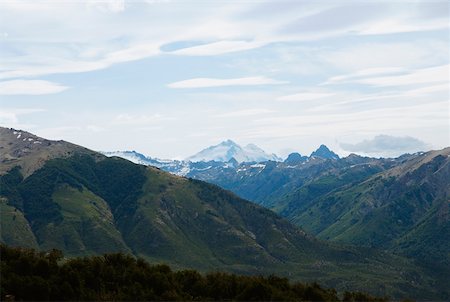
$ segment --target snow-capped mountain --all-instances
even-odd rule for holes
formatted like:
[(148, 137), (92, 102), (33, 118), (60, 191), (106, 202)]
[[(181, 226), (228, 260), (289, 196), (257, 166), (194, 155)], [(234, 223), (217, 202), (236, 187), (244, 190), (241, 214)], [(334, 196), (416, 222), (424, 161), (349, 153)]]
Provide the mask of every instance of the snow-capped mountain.
[(189, 162), (176, 160), (170, 160), (148, 157), (142, 154), (135, 151), (114, 151), (110, 152), (101, 152), (105, 155), (109, 157), (115, 156), (123, 158), (128, 160), (137, 164), (148, 165), (153, 166), (174, 174), (183, 176), (187, 174), (191, 170)]
[(274, 154), (267, 154), (265, 151), (253, 144), (249, 144), (244, 147), (242, 147), (231, 140), (227, 140), (217, 145), (211, 146), (190, 157), (186, 158), (186, 161), (197, 162), (206, 162), (210, 161), (227, 162), (234, 158), (238, 162), (259, 162), (271, 160), (274, 161), (281, 161), (281, 159)]
[(195, 178), (215, 183), (216, 178), (221, 178), (225, 175), (239, 174), (239, 177), (245, 175), (249, 176), (258, 174), (267, 168), (269, 170), (275, 167), (285, 168), (290, 170), (295, 167), (299, 167), (309, 162), (311, 164), (320, 163), (324, 160), (339, 160), (338, 155), (331, 151), (326, 146), (322, 145), (308, 157), (295, 153), (290, 154), (284, 162), (274, 154), (269, 155), (252, 143), (243, 148), (229, 139), (215, 146), (212, 146), (184, 160), (179, 160), (161, 159), (149, 157), (135, 151), (124, 151), (102, 152), (106, 156), (115, 156), (123, 158), (138, 164), (154, 166), (163, 170), (177, 175)]
[(152, 160), (152, 158), (147, 157), (144, 155), (135, 151), (113, 151), (111, 152), (101, 152), (105, 155), (109, 157), (117, 156), (128, 160), (134, 163), (139, 164), (145, 165), (149, 165)]

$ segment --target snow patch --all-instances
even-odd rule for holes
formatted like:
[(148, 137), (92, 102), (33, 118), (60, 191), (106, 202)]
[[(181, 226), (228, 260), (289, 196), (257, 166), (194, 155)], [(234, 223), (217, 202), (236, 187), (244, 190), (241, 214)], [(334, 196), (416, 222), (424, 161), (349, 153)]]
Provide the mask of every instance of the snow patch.
[(267, 166), (264, 164), (254, 164), (249, 166), (252, 168), (263, 168), (263, 169)]
[(208, 170), (212, 168), (212, 166), (209, 166), (205, 168), (195, 168), (192, 170), (199, 171), (203, 171)]
[(176, 173), (176, 175), (183, 176), (187, 175), (190, 171), (191, 171), (189, 166), (185, 165), (187, 166), (183, 166), (180, 170), (180, 171)]

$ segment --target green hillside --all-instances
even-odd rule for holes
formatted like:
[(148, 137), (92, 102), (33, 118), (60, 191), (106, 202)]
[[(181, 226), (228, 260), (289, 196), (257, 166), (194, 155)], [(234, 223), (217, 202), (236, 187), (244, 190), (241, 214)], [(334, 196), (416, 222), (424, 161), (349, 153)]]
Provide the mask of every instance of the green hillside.
[[(326, 192), (309, 203), (304, 202), (311, 199), (311, 193), (302, 188), (297, 193), (287, 197), (285, 202), (290, 206), (282, 213), (292, 221), (320, 238), (337, 242), (385, 249), (413, 259), (427, 270), (431, 270), (444, 277), (450, 275), (450, 213), (449, 209), (450, 193), (450, 148), (429, 152), (370, 178), (356, 185)], [(316, 186), (321, 183), (320, 179), (310, 184)], [(444, 283), (440, 285), (444, 290), (449, 287)]]
[[(323, 238), (354, 244), (386, 248), (397, 248), (401, 241), (406, 246), (407, 238), (414, 238), (418, 242), (427, 236), (416, 237), (422, 232), (427, 232), (429, 236), (435, 237), (435, 242), (448, 242), (444, 235), (449, 222), (448, 207), (448, 199), (450, 195), (450, 162), (448, 158), (449, 148), (441, 151), (432, 152), (374, 176), (359, 184), (327, 191), (305, 207), (299, 207), (289, 213), (285, 212), (286, 216), (309, 231)], [(302, 199), (303, 187), (298, 193), (291, 196), (287, 204), (305, 204)], [(323, 183), (321, 178), (308, 185), (316, 187)]]

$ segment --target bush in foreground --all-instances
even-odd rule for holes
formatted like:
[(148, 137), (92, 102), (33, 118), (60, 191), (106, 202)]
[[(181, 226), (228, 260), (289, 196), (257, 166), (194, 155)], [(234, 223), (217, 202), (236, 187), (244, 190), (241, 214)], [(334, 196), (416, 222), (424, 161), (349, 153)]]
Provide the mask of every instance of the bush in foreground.
[(39, 252), (30, 249), (12, 248), (0, 244), (1, 260), (1, 299), (59, 301), (63, 300), (94, 301), (172, 301), (176, 300), (191, 301), (231, 300), (240, 301), (386, 301), (386, 298), (376, 298), (360, 292), (345, 292), (341, 300), (335, 289), (326, 289), (317, 284), (291, 283), (288, 279), (275, 276), (243, 276), (219, 272), (203, 275), (194, 270), (173, 271), (167, 265), (151, 265), (144, 260), (120, 253), (80, 258), (64, 259), (60, 251)]

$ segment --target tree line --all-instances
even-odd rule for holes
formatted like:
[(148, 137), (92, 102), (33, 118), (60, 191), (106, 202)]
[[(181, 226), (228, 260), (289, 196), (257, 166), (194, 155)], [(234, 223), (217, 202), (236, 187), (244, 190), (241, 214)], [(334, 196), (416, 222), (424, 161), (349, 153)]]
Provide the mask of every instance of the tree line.
[(142, 259), (121, 253), (65, 259), (61, 251), (57, 250), (42, 252), (31, 249), (9, 247), (2, 244), (0, 248), (1, 264), (1, 300), (66, 301), (203, 301), (387, 301), (387, 298), (377, 298), (361, 292), (346, 292), (339, 295), (336, 290), (323, 288), (316, 283), (308, 284), (297, 282), (291, 282), (286, 278), (275, 276), (247, 276), (221, 272), (202, 274), (194, 270), (173, 271), (168, 265), (152, 265)]

